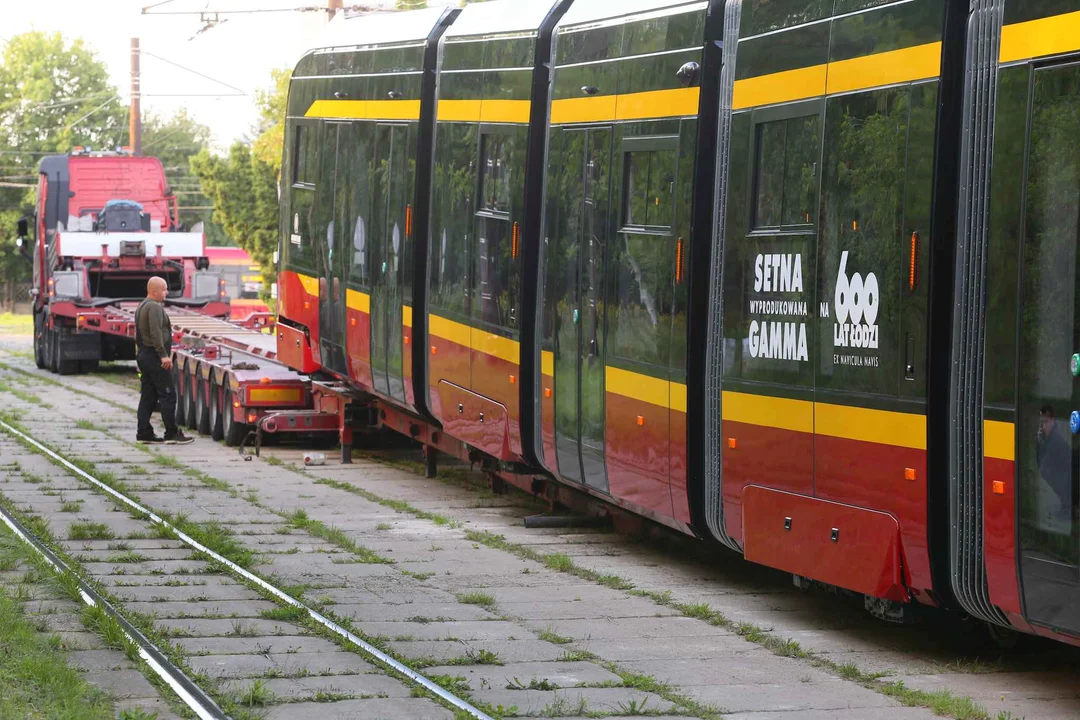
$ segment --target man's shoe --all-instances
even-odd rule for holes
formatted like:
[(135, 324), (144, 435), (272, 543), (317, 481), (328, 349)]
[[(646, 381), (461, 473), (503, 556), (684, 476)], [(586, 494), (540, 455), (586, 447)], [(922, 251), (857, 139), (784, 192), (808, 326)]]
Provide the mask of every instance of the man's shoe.
[(193, 442), (195, 438), (187, 437), (179, 428), (174, 433), (166, 432), (163, 440), (164, 444), (188, 444)]
[(142, 444), (160, 444), (166, 442), (163, 438), (152, 434), (148, 436), (137, 436), (136, 442)]

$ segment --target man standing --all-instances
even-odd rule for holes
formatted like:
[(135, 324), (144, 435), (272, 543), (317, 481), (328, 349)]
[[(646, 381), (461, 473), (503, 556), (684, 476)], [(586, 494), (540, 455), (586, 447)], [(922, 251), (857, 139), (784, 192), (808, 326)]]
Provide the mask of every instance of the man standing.
[[(167, 284), (163, 278), (156, 276), (149, 279), (147, 287), (147, 297), (138, 307), (135, 314), (137, 362), (141, 375), (141, 396), (137, 414), (138, 423), (137, 442), (144, 443), (184, 444), (193, 442), (193, 438), (186, 437), (177, 426), (175, 420), (176, 394), (171, 372), (172, 367), (171, 350), (172, 330), (170, 321), (163, 304), (168, 291)], [(155, 435), (150, 421), (153, 411), (158, 403), (165, 428), (164, 438)]]

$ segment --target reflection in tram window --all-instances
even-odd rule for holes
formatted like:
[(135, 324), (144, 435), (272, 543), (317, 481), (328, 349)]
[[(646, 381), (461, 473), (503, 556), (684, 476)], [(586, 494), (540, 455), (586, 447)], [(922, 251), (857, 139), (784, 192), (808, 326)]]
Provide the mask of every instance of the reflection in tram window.
[(755, 211), (755, 228), (778, 228), (813, 224), (815, 220), (815, 207), (817, 196), (817, 169), (820, 145), (820, 117), (813, 115), (759, 124), (757, 131), (757, 166), (758, 170)]
[(1070, 358), (1080, 350), (1080, 296), (1077, 292), (1078, 268), (1077, 234), (1080, 229), (1080, 127), (1080, 66), (1042, 68), (1034, 73), (1025, 230), (1022, 257), (1022, 306), (1020, 324), (1020, 385), (1018, 468), (1020, 531), (1025, 591), (1033, 619), (1079, 630), (1080, 620), (1074, 603), (1080, 596), (1080, 525), (1077, 521), (1078, 483), (1076, 442), (1068, 427), (1070, 413), (1080, 408), (1080, 381), (1070, 372)]

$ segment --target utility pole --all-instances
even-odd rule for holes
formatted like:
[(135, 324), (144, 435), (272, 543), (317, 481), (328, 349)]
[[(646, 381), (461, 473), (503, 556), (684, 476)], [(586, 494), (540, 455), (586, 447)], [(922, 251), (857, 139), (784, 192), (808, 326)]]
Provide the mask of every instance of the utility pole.
[(141, 98), (140, 77), (140, 47), (138, 38), (131, 38), (131, 58), (130, 62), (131, 74), (129, 133), (129, 143), (134, 154), (141, 154), (142, 127), (140, 102)]

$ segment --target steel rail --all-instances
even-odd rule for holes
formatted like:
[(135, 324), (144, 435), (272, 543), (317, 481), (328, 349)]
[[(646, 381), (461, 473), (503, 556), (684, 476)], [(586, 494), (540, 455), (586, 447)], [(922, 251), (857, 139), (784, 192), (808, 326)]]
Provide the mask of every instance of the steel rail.
[(89, 607), (98, 607), (119, 623), (129, 641), (138, 647), (139, 655), (147, 664), (176, 694), (183, 703), (193, 711), (200, 720), (226, 720), (229, 716), (217, 705), (213, 699), (172, 662), (137, 628), (132, 624), (63, 560), (30, 531), (6, 509), (0, 506), (0, 520), (21, 540), (40, 556), (59, 574), (70, 576), (78, 583), (80, 599)]
[(305, 611), (310, 618), (353, 645), (363, 653), (384, 666), (392, 669), (457, 708), (480, 720), (494, 720), (490, 716), (405, 665), (320, 613), (280, 589), (195, 540), (152, 511), (89, 474), (46, 446), (0, 419), (0, 428), (30, 444), (41, 453), (60, 463), (70, 471), (134, 510), (143, 514), (155, 523), (170, 530), (182, 542), (197, 551), (205, 554), (231, 570), (235, 574), (254, 584), (286, 604)]

